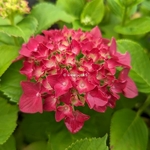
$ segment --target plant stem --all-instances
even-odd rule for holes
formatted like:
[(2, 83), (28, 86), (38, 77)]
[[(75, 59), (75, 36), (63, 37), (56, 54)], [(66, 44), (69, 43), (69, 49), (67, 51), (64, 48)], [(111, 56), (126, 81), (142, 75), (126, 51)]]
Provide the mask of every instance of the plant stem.
[[(123, 17), (121, 25), (123, 27), (125, 25), (127, 13), (127, 6), (125, 6), (124, 13), (123, 12)], [(120, 36), (118, 37), (123, 38), (123, 35), (121, 34), (118, 35)]]
[[(12, 15), (14, 14), (10, 15), (9, 19), (10, 21), (10, 23), (13, 27), (15, 25), (14, 20), (14, 15)], [(18, 43), (16, 37), (12, 36), (13, 39), (16, 46), (17, 45), (18, 47)]]
[(140, 116), (147, 106), (148, 107), (150, 104), (150, 95), (149, 95), (144, 103), (139, 109), (137, 113), (138, 116)]
[(125, 9), (123, 15), (122, 24), (120, 25), (124, 26), (125, 24), (127, 13), (127, 7), (125, 5)]

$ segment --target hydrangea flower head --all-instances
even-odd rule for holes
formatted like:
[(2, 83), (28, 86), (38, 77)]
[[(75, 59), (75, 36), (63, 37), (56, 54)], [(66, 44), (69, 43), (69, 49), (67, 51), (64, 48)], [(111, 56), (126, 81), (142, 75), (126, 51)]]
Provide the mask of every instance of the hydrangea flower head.
[(25, 14), (29, 13), (30, 10), (28, 6), (28, 2), (25, 0), (0, 0), (0, 16), (2, 16), (4, 18), (11, 17), (11, 15), (16, 13), (21, 14)]
[(20, 54), (25, 57), (23, 66), (20, 71), (23, 74), (27, 76), (27, 81), (23, 81), (21, 85), (23, 89), (23, 93), (20, 99), (19, 106), (21, 111), (27, 113), (31, 113), (47, 111), (55, 111), (55, 118), (57, 122), (64, 120), (66, 126), (70, 132), (75, 133), (79, 131), (83, 126), (85, 121), (86, 121), (90, 118), (88, 115), (84, 114), (78, 110), (78, 106), (85, 106), (86, 103), (90, 108), (98, 112), (105, 112), (108, 107), (114, 108), (117, 100), (120, 98), (119, 94), (121, 93), (130, 98), (137, 96), (138, 92), (135, 83), (127, 76), (131, 67), (130, 64), (130, 56), (127, 51), (124, 55), (116, 51), (116, 42), (114, 38), (110, 40), (103, 38), (98, 27), (93, 28), (90, 32), (84, 32), (80, 29), (76, 31), (65, 27), (61, 30), (53, 30), (43, 31), (43, 35), (38, 35), (30, 39), (28, 43), (23, 44)]

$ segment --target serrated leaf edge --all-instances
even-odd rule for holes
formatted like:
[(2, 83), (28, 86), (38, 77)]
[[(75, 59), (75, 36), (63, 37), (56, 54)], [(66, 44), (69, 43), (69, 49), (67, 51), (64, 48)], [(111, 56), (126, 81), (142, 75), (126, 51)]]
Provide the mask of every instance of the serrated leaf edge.
[[(105, 136), (96, 138), (96, 137), (91, 138), (85, 137), (87, 138), (77, 140), (74, 142), (64, 150), (67, 150), (72, 147), (74, 147), (72, 146), (79, 142), (86, 141), (87, 140), (88, 141), (96, 139), (103, 139), (104, 138), (106, 140), (108, 136), (107, 137), (107, 133)], [(107, 146), (107, 145), (106, 144), (106, 146)]]

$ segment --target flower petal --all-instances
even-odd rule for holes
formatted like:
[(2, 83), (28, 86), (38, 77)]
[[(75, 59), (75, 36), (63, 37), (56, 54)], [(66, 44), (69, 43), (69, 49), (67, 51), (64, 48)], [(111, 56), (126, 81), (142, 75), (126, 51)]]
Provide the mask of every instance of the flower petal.
[(128, 77), (127, 80), (126, 86), (123, 90), (124, 94), (127, 98), (133, 98), (137, 96), (138, 95), (138, 91), (136, 86), (134, 82)]
[(65, 124), (68, 130), (72, 133), (77, 133), (80, 129), (81, 131), (81, 129), (83, 126), (85, 121), (89, 119), (90, 117), (89, 116), (82, 113), (78, 111), (76, 111), (72, 114), (74, 114), (73, 117), (66, 117), (65, 120)]

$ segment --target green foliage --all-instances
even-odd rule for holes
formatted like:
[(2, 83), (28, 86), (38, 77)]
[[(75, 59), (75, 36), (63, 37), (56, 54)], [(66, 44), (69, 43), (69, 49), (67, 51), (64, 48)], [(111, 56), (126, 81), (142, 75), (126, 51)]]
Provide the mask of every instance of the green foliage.
[(85, 2), (85, 0), (66, 0), (64, 4), (64, 0), (57, 0), (56, 6), (60, 7), (61, 8), (67, 12), (67, 13), (72, 15), (77, 18), (79, 18), (83, 8), (84, 8)]
[(11, 150), (16, 150), (15, 138), (12, 136), (2, 145), (0, 145), (0, 150), (10, 150), (11, 147)]
[(10, 36), (18, 37), (22, 37), (26, 43), (28, 41), (29, 37), (33, 35), (37, 27), (37, 20), (33, 17), (27, 17), (22, 20), (16, 25), (1, 25), (0, 28), (0, 32), (2, 32), (8, 34)]
[(18, 51), (19, 47), (15, 46), (6, 45), (2, 44), (4, 45), (0, 45), (0, 76), (6, 71), (11, 64), (14, 59), (18, 56)]
[(2, 44), (9, 45), (14, 45), (14, 42), (12, 38), (6, 34), (1, 32), (0, 33), (0, 45), (4, 45)]
[[(73, 21), (74, 21), (75, 18), (72, 16), (66, 13), (66, 12), (52, 4), (48, 3), (41, 3), (37, 5), (32, 9), (30, 16), (34, 17), (36, 18), (38, 22), (38, 26), (36, 32), (37, 33), (35, 34), (43, 32), (41, 31), (44, 30), (48, 28), (56, 22), (60, 20), (64, 21), (65, 22), (69, 23)], [(41, 11), (42, 9), (42, 13)]]
[[(12, 105), (8, 103), (7, 104), (7, 100), (0, 97), (0, 144), (4, 144), (9, 138), (14, 131), (17, 125), (16, 123), (17, 119), (17, 117), (18, 109), (16, 105)], [(10, 141), (9, 141), (10, 143), (12, 142)]]
[(149, 69), (150, 61), (147, 55), (144, 51), (142, 47), (138, 44), (132, 41), (126, 40), (118, 40), (117, 44), (118, 46), (118, 51), (125, 53), (127, 50), (130, 53), (131, 57), (131, 65), (132, 67), (130, 73), (131, 78), (136, 82), (137, 86), (139, 91), (145, 93), (150, 93), (150, 71)]
[[(0, 150), (42, 150), (108, 150), (108, 148), (111, 150), (149, 150), (150, 142), (150, 134), (148, 130), (150, 122), (150, 113), (149, 100), (144, 101), (150, 93), (150, 32), (150, 0), (64, 0), (57, 0), (55, 4), (47, 0), (39, 0), (37, 4), (31, 8), (31, 12), (25, 16), (16, 14), (12, 14), (12, 18), (4, 19), (0, 17)], [(91, 30), (94, 26), (98, 26), (101, 30), (102, 36), (110, 39), (113, 35), (117, 40), (117, 48), (119, 52), (124, 53), (127, 51), (131, 54), (131, 65), (132, 67), (129, 75), (135, 82), (140, 93), (136, 98), (130, 99), (126, 98), (121, 95), (120, 100), (118, 100), (114, 109), (108, 108), (105, 113), (99, 113), (89, 109), (87, 106), (83, 107), (79, 107), (79, 110), (91, 117), (85, 124), (81, 131), (75, 134), (71, 134), (66, 128), (63, 121), (57, 123), (53, 112), (45, 112), (42, 114), (25, 114), (18, 112), (18, 105), (22, 90), (20, 82), (26, 78), (19, 73), (23, 59), (17, 62), (13, 62), (18, 56), (22, 44), (28, 41), (30, 37), (40, 33), (44, 30), (57, 27), (61, 29), (64, 25), (77, 30), (80, 28), (85, 31)], [(82, 54), (78, 54), (77, 59), (82, 59)], [(108, 134), (109, 140), (105, 135)], [(141, 113), (143, 117), (139, 117)]]
[(1, 90), (4, 94), (5, 95), (9, 98), (10, 98), (10, 101), (17, 103), (18, 103), (19, 100), (22, 93), (22, 88), (21, 90), (20, 82), (23, 80), (25, 80), (25, 76), (24, 76), (19, 73), (19, 69), (20, 70), (22, 66), (22, 62), (18, 62), (13, 64), (12, 64), (9, 69), (5, 72), (1, 78), (0, 87), (0, 92)]
[(122, 5), (126, 7), (130, 7), (134, 5), (136, 5), (142, 2), (143, 1), (145, 0), (119, 0), (121, 4)]
[(107, 2), (109, 6), (109, 8), (117, 17), (122, 18), (123, 17), (123, 13), (124, 9), (122, 5), (119, 3), (119, 0), (113, 0), (115, 1), (109, 0), (107, 0)]
[[(97, 137), (103, 136), (109, 131), (110, 119), (109, 119), (113, 111), (109, 110), (104, 114), (100, 114), (93, 111), (90, 112), (91, 115), (93, 115), (90, 120), (86, 122), (83, 129), (79, 132), (75, 134), (71, 134), (66, 128), (63, 122), (62, 121), (58, 123), (56, 122), (54, 117), (54, 113), (44, 112), (46, 113), (40, 114), (34, 114), (24, 115), (24, 119), (21, 125), (20, 131), (24, 132), (23, 133), (23, 135), (28, 143), (32, 142), (41, 141), (45, 141), (49, 140), (50, 148), (51, 146), (52, 150), (61, 150), (66, 148), (74, 142), (79, 139), (82, 139), (86, 137), (88, 138)], [(89, 111), (87, 108), (84, 113), (88, 112), (89, 115)], [(95, 126), (95, 128), (91, 128), (91, 126)], [(98, 121), (101, 120), (103, 121)], [(61, 144), (60, 142), (61, 140)]]
[(102, 138), (99, 138), (95, 139), (97, 138), (82, 139), (78, 141), (77, 141), (67, 148), (66, 150), (86, 150), (84, 149), (89, 150), (108, 150), (108, 147), (106, 145), (107, 136), (106, 136)]
[(150, 21), (150, 17), (141, 17), (143, 18), (138, 18), (130, 21), (124, 26), (119, 25), (115, 27), (115, 31), (122, 34), (129, 35), (135, 35), (148, 33), (150, 30), (150, 25), (149, 27)]
[(146, 150), (148, 142), (148, 131), (146, 126), (144, 122), (140, 117), (136, 115), (136, 113), (130, 110), (126, 109), (122, 109), (122, 110), (115, 112), (115, 113), (112, 118), (111, 122), (110, 139), (110, 146), (111, 150)]
[(91, 25), (93, 26), (98, 24), (102, 21), (104, 14), (104, 5), (103, 0), (93, 0), (89, 2), (88, 2), (85, 6), (81, 14), (81, 23), (85, 24), (86, 25)]

